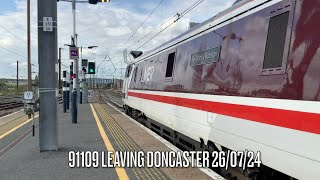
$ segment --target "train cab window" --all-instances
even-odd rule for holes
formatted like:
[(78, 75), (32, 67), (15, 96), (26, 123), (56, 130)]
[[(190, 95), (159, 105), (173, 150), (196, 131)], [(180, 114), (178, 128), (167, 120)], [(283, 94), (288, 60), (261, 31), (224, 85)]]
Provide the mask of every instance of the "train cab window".
[(288, 11), (281, 14), (274, 16), (270, 18), (269, 23), (267, 39), (264, 58), (263, 67), (263, 69), (280, 68), (282, 67), (286, 40), (288, 23), (289, 17), (289, 11)]
[(166, 73), (165, 77), (167, 78), (171, 78), (173, 75), (174, 64), (175, 58), (175, 52), (171, 53), (168, 55), (168, 60), (167, 64)]

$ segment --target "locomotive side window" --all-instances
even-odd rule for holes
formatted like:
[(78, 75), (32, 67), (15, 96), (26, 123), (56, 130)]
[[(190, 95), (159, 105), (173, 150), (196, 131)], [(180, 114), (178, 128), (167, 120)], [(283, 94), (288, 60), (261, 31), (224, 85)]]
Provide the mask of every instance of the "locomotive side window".
[(283, 13), (276, 16), (270, 18), (269, 23), (268, 31), (267, 40), (263, 65), (263, 69), (275, 68), (282, 67), (282, 63), (283, 59), (285, 45), (286, 39), (287, 31), (289, 16), (289, 11)]
[(126, 72), (126, 76), (124, 77), (128, 78), (130, 75), (132, 68), (132, 66), (130, 64), (127, 68)]
[(166, 71), (166, 76), (164, 77), (169, 78), (173, 76), (173, 72), (175, 57), (175, 52), (172, 52), (174, 53), (171, 53), (168, 55), (168, 59)]
[(134, 75), (133, 73), (134, 78), (133, 79), (135, 83), (136, 81), (137, 73), (138, 69), (137, 65), (134, 70)]
[(144, 77), (143, 70), (144, 72), (144, 67), (142, 65), (141, 69), (140, 78), (140, 82), (144, 82)]

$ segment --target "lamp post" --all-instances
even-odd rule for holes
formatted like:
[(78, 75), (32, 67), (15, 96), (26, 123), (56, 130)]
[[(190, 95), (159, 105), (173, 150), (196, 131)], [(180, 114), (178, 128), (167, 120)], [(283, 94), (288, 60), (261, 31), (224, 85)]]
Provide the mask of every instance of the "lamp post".
[[(31, 48), (30, 39), (30, 0), (27, 0), (27, 60), (28, 72), (27, 76), (28, 80), (27, 89), (28, 91), (32, 91), (32, 83), (31, 66), (31, 50), (30, 46)], [(28, 117), (31, 118), (30, 114)]]

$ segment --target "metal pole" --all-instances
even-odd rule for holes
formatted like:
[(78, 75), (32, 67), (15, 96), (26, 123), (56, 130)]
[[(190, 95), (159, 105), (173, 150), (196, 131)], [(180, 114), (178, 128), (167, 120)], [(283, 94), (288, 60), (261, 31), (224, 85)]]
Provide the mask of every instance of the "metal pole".
[[(79, 58), (76, 62), (76, 87), (77, 95), (81, 94), (80, 93), (80, 88), (79, 83), (80, 85), (79, 80)], [(75, 44), (77, 47), (77, 39), (78, 35), (76, 34)], [(80, 99), (78, 95), (77, 97), (77, 102), (78, 104)], [(75, 20), (74, 23), (76, 22)]]
[(35, 134), (35, 130), (34, 117), (34, 112), (32, 112), (32, 135), (34, 138)]
[(66, 74), (67, 74), (66, 71), (63, 71), (63, 112), (66, 113), (67, 109), (67, 93), (66, 95), (67, 91), (67, 87)]
[[(71, 76), (73, 76), (73, 62), (71, 62), (70, 69), (70, 75), (69, 73), (67, 88), (68, 86), (67, 97), (67, 109), (70, 109), (70, 102), (72, 98), (73, 86), (73, 79), (71, 79)], [(72, 112), (72, 107), (71, 109), (71, 114)]]
[(79, 99), (80, 97), (80, 102), (78, 103), (82, 104), (82, 90), (80, 90), (80, 95)]
[[(39, 92), (40, 102), (39, 125), (39, 141), (40, 151), (49, 151), (58, 149), (57, 124), (57, 105), (56, 92), (57, 84), (56, 63), (58, 51), (57, 46), (57, 1), (48, 1), (38, 0), (38, 50), (39, 72)], [(44, 17), (52, 17), (53, 25), (53, 31), (43, 31), (43, 24)]]
[(70, 96), (70, 80), (68, 80), (67, 85), (66, 98), (66, 107), (67, 111), (69, 108), (69, 104), (70, 104), (69, 100)]
[[(79, 103), (82, 104), (83, 92), (83, 85), (82, 78), (80, 78), (80, 82), (82, 86), (81, 88), (80, 86), (80, 98)], [(82, 63), (82, 45), (80, 48), (80, 53), (81, 67), (83, 66)], [(85, 73), (83, 72), (82, 72), (83, 74)]]
[(87, 93), (86, 80), (85, 73), (83, 73), (83, 93), (84, 103), (87, 103), (86, 96), (87, 98)]
[(17, 74), (16, 80), (17, 78), (16, 83), (16, 87), (17, 85), (16, 90), (18, 95), (19, 85), (19, 61), (17, 61), (17, 69), (16, 76)]
[(84, 80), (83, 78), (84, 86), (83, 85), (84, 88), (84, 103), (88, 103), (88, 86), (86, 78), (86, 73), (84, 73), (83, 76)]
[[(121, 79), (123, 79), (122, 76), (122, 59), (121, 61), (121, 69), (120, 82), (120, 89), (122, 89), (122, 86)], [(162, 4), (162, 3), (161, 2), (161, 4)]]
[(58, 72), (59, 70), (58, 78), (59, 76), (58, 81), (58, 86), (59, 94), (61, 94), (61, 90), (60, 92), (62, 86), (61, 85), (61, 52), (62, 48), (59, 48), (59, 60), (58, 61), (59, 65), (59, 69)]
[[(73, 69), (74, 76), (73, 80), (73, 84), (72, 101), (72, 123), (77, 123), (77, 73), (77, 61), (76, 59), (72, 60), (74, 61), (73, 64), (74, 64)], [(71, 45), (76, 46), (76, 21), (75, 23), (76, 19), (76, 1), (74, 0), (72, 0), (72, 4), (73, 22), (73, 36), (74, 40), (72, 42), (73, 44)]]
[(32, 91), (32, 85), (31, 68), (31, 58), (30, 41), (30, 0), (27, 0), (27, 45), (28, 43), (27, 48), (27, 52), (28, 60), (27, 58), (28, 68), (28, 84), (27, 89), (28, 91)]
[[(83, 81), (82, 79), (83, 85), (83, 91), (82, 89), (83, 93), (83, 97), (82, 98), (84, 99), (84, 103), (88, 103), (87, 100), (87, 89), (86, 78), (86, 74), (87, 73), (83, 72)], [(82, 58), (82, 46), (81, 48), (81, 60)], [(83, 67), (82, 63), (81, 66)]]

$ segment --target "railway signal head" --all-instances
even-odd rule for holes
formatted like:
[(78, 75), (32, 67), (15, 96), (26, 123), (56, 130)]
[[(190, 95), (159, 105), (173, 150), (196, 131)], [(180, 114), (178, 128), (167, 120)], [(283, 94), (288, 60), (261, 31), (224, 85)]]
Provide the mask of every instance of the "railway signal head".
[(82, 67), (82, 71), (85, 75), (87, 73), (87, 69), (84, 67)]
[(82, 59), (82, 64), (81, 62), (82, 67), (87, 67), (88, 63), (88, 59)]
[(95, 74), (95, 62), (89, 62), (88, 65), (88, 74)]

